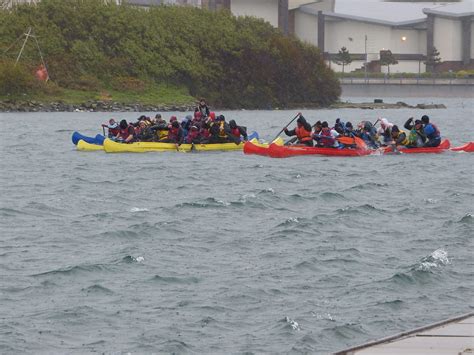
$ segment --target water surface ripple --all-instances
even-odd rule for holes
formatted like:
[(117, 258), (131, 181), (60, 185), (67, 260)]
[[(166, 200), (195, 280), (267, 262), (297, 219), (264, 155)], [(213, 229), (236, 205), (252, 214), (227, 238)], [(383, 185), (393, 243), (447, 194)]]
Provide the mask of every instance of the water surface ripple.
[[(232, 152), (220, 153), (160, 153), (108, 155), (102, 152), (87, 153), (75, 151), (69, 139), (73, 129), (92, 136), (110, 115), (95, 113), (53, 113), (2, 114), (0, 210), (0, 353), (291, 353), (326, 353), (472, 310), (474, 265), (472, 254), (474, 155), (451, 153), (439, 155), (374, 156), (358, 158), (301, 157), (278, 160)], [(372, 111), (350, 110), (305, 111), (308, 120), (346, 118), (358, 119), (385, 116), (400, 124), (411, 115), (429, 114), (455, 145), (472, 140), (472, 101), (446, 100), (447, 110), (419, 111), (402, 110)], [(286, 111), (241, 111), (224, 113), (269, 138), (296, 113)], [(139, 114), (112, 114), (117, 118), (137, 117)]]

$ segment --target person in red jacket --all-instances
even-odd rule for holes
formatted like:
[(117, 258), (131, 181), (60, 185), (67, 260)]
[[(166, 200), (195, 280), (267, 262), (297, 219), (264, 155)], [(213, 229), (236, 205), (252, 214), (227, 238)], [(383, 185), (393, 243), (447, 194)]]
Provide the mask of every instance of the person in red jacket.
[(191, 126), (187, 136), (185, 140), (187, 144), (199, 144), (201, 141), (200, 132), (198, 128), (199, 127), (192, 125), (194, 126)]
[(236, 121), (234, 120), (230, 120), (229, 123), (231, 134), (231, 135), (235, 137), (234, 141), (239, 143), (241, 142), (241, 138), (243, 138), (243, 141), (247, 141), (248, 139), (246, 128), (242, 126), (237, 125)]
[(119, 128), (120, 126), (120, 131), (116, 141), (120, 141), (124, 143), (131, 143), (134, 141), (135, 135), (135, 131), (133, 127), (134, 126), (129, 125), (125, 119), (120, 122)]
[(312, 128), (310, 124), (306, 120), (302, 115), (297, 120), (297, 127), (292, 130), (285, 129), (284, 131), (287, 136), (297, 136), (297, 144), (302, 144), (308, 146), (313, 146)]

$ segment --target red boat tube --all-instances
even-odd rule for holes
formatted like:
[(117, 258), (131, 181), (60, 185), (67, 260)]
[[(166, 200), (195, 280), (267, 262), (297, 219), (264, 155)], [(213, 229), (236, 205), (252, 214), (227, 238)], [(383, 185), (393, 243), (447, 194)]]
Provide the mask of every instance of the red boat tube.
[(474, 142), (470, 142), (458, 147), (454, 147), (450, 149), (453, 151), (461, 151), (470, 152), (474, 152)]

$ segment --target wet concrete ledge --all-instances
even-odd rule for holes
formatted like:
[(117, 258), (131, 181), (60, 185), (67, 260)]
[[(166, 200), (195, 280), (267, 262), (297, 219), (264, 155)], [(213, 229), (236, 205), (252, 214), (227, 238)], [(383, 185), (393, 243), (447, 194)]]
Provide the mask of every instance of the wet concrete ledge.
[(474, 353), (474, 312), (473, 312), (401, 333), (334, 353), (334, 355), (373, 355), (378, 354), (382, 355), (395, 354), (430, 354), (461, 355)]

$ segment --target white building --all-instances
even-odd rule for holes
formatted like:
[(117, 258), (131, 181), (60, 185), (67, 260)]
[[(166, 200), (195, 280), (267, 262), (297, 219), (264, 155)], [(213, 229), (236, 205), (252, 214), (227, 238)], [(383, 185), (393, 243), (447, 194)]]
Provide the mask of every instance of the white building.
[(379, 71), (380, 50), (391, 50), (399, 63), (390, 67), (391, 72), (422, 72), (426, 70), (424, 63), (427, 54), (434, 46), (439, 51), (442, 62), (436, 69), (442, 71), (451, 69), (474, 68), (474, 47), (473, 43), (474, 33), (474, 0), (466, 0), (455, 3), (441, 3), (422, 2), (418, 3), (396, 2), (382, 2), (378, 0), (322, 0), (309, 2), (302, 0), (230, 0), (230, 9), (235, 16), (248, 15), (263, 18), (274, 26), (320, 48), (329, 64), (336, 71), (342, 70), (342, 66), (336, 65), (334, 60), (341, 47), (347, 47), (354, 61), (344, 70), (350, 71), (364, 68), (367, 62), (368, 70)]

